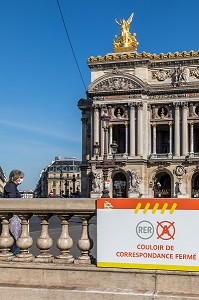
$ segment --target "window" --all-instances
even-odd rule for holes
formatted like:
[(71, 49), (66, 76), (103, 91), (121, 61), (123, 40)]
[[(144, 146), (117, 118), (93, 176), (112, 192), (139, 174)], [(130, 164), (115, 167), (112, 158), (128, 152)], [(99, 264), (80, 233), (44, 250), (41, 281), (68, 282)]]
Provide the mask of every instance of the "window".
[(121, 125), (114, 125), (113, 128), (113, 140), (116, 141), (116, 142), (118, 146), (117, 153), (125, 153), (125, 125), (123, 124), (119, 124)]
[(169, 153), (169, 126), (167, 125), (160, 125), (158, 126), (157, 127), (157, 153), (160, 154)]

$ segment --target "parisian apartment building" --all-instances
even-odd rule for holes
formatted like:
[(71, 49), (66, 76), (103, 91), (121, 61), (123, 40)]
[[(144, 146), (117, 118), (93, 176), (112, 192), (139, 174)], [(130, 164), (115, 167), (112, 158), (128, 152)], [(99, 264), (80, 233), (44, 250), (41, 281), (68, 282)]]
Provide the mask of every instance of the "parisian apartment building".
[(44, 198), (49, 197), (53, 198), (60, 197), (68, 198), (69, 197), (80, 197), (81, 193), (81, 175), (80, 168), (81, 160), (74, 157), (70, 158), (64, 158), (57, 156), (54, 161), (53, 161), (47, 166), (41, 172), (39, 181), (36, 188), (34, 192), (36, 198), (40, 197)]
[[(107, 183), (110, 196), (122, 198), (143, 197), (153, 198), (154, 197), (199, 198), (199, 51), (151, 54), (147, 52), (138, 53), (137, 49), (138, 41), (135, 33), (130, 34), (130, 26), (133, 18), (131, 14), (128, 20), (122, 20), (120, 24), (120, 33), (113, 43), (113, 50), (103, 56), (89, 57), (87, 63), (91, 73), (91, 82), (87, 90), (87, 98), (79, 99), (78, 106), (82, 113), (82, 163), (81, 168), (82, 196), (94, 198), (101, 197), (105, 179)], [(117, 153), (113, 154), (112, 149), (117, 143)]]

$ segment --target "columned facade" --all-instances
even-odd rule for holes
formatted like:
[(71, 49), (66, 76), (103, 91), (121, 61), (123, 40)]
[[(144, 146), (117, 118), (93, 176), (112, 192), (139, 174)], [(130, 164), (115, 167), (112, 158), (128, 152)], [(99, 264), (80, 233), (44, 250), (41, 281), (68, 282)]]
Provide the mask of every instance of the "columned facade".
[[(179, 53), (156, 54), (131, 52), (128, 47), (127, 51), (109, 53), (103, 57), (90, 57), (87, 62), (91, 72), (91, 82), (87, 91), (88, 99), (81, 99), (78, 104), (82, 112), (82, 141), (83, 145), (82, 164), (82, 186), (85, 186), (83, 197), (101, 197), (103, 186), (103, 168), (99, 168), (99, 161), (103, 163), (104, 149), (104, 131), (101, 118), (105, 115), (109, 117), (109, 123), (107, 141), (108, 161), (114, 160), (115, 166), (108, 169), (109, 195), (116, 197), (152, 197), (199, 197), (199, 191), (199, 104), (199, 69), (198, 65), (199, 53), (195, 51)], [(111, 146), (113, 142), (117, 142), (118, 148), (115, 157), (111, 153)], [(99, 155), (95, 155), (93, 149), (96, 144), (100, 149)]]

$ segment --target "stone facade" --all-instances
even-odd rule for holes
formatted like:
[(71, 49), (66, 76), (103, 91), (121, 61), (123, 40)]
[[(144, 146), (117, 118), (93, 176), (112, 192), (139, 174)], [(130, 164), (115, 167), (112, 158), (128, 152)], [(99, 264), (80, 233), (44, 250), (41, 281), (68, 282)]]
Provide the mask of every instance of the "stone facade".
[(36, 198), (41, 197), (80, 197), (81, 187), (81, 177), (80, 168), (81, 160), (74, 157), (72, 158), (67, 158), (55, 157), (55, 160), (45, 168), (42, 170), (39, 181), (36, 188), (35, 193)]
[[(115, 156), (115, 168), (109, 168), (108, 177), (110, 181), (109, 194), (113, 197), (199, 197), (199, 69), (199, 52), (190, 51), (190, 52), (160, 54), (158, 55), (144, 52), (140, 54), (135, 52), (111, 53), (104, 56), (92, 57), (88, 58), (88, 65), (91, 71), (91, 82), (87, 92), (88, 98), (79, 100), (78, 106), (82, 111), (82, 187), (82, 196), (100, 197), (103, 189), (103, 170), (98, 167), (98, 161), (103, 161), (104, 149), (104, 131), (102, 127), (101, 116), (105, 114), (110, 117), (107, 144), (108, 159), (112, 159), (110, 147), (114, 140), (118, 145), (118, 150)], [(93, 150), (94, 145), (100, 145), (100, 155), (96, 157)]]

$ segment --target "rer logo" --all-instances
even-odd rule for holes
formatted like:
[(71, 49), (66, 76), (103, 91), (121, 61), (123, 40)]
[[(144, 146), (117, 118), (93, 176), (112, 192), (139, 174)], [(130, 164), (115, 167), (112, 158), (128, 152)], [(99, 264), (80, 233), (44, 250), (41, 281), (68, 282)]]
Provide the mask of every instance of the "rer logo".
[(141, 222), (137, 224), (136, 228), (136, 232), (138, 236), (142, 239), (148, 239), (152, 237), (154, 233), (154, 228), (152, 224), (150, 222), (146, 221), (141, 221)]

